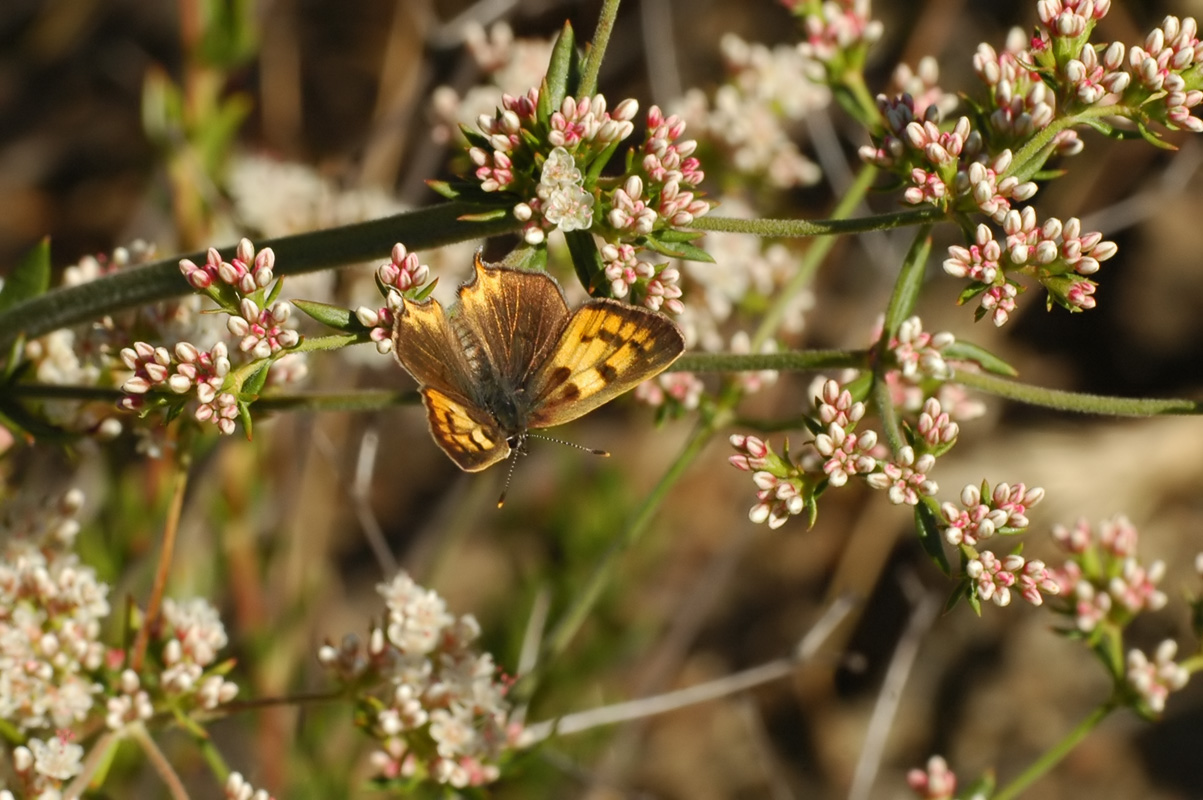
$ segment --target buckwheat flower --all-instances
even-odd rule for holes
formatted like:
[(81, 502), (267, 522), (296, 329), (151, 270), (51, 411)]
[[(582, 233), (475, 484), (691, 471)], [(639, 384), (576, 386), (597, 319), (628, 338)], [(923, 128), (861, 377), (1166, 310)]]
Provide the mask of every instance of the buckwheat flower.
[(734, 434), (729, 437), (729, 442), (738, 454), (729, 457), (729, 462), (738, 469), (746, 471), (762, 470), (768, 463), (766, 457), (770, 451), (767, 444), (756, 436), (738, 434)]
[(1183, 688), (1189, 680), (1190, 674), (1186, 668), (1174, 661), (1177, 651), (1177, 643), (1171, 639), (1166, 639), (1157, 647), (1154, 660), (1151, 664), (1142, 651), (1134, 649), (1129, 651), (1127, 659), (1127, 673), (1126, 678), (1128, 685), (1137, 695), (1142, 703), (1154, 714), (1161, 714), (1164, 710), (1166, 701), (1170, 693)]
[(1080, 37), (1108, 12), (1111, 4), (1110, 0), (1038, 0), (1037, 5), (1037, 12), (1041, 25), (1050, 37), (1075, 38)]
[(814, 447), (825, 459), (822, 468), (827, 475), (831, 486), (836, 487), (843, 486), (852, 475), (873, 473), (879, 463), (871, 453), (877, 445), (876, 433), (872, 430), (862, 433), (848, 432), (842, 427), (834, 423), (828, 427), (828, 432), (815, 436)]
[(423, 286), (429, 279), (430, 270), (428, 266), (420, 263), (417, 254), (408, 252), (405, 246), (398, 242), (391, 248), (390, 261), (377, 268), (376, 276), (382, 286), (389, 291), (395, 291), (402, 294)]
[(938, 492), (938, 483), (927, 478), (927, 473), (934, 467), (936, 459), (931, 453), (923, 454), (916, 459), (914, 449), (908, 445), (899, 450), (895, 461), (880, 462), (882, 472), (875, 472), (867, 477), (867, 481), (873, 488), (886, 490), (889, 501), (893, 504), (917, 505), (921, 496), (932, 496)]
[(943, 262), (943, 269), (950, 275), (989, 284), (993, 283), (999, 272), (1002, 249), (1000, 245), (994, 238), (992, 230), (986, 225), (979, 224), (975, 232), (975, 243), (968, 248), (952, 246), (948, 249), (949, 258)]
[(1123, 561), (1122, 574), (1111, 579), (1107, 587), (1108, 593), (1116, 603), (1132, 614), (1145, 610), (1158, 610), (1164, 607), (1168, 600), (1167, 596), (1155, 587), (1165, 575), (1165, 563), (1159, 560), (1146, 568), (1134, 558), (1128, 558)]
[(471, 616), (455, 618), (447, 612), (440, 596), (418, 586), (404, 573), (378, 588), (390, 611), (386, 630), (374, 629), (365, 657), (357, 654), (358, 644), (345, 641), (341, 648), (323, 647), (323, 664), (353, 668), (354, 682), (359, 687), (370, 686), (374, 677), (385, 685), (371, 690), (373, 713), (364, 716), (362, 724), (381, 746), (371, 757), (373, 767), (381, 777), (411, 777), (460, 788), (487, 784), (501, 775), (496, 762), (503, 752), (516, 746), (522, 729), (508, 723), (507, 683), (498, 679), (492, 657), (474, 650), (481, 629)]
[(939, 399), (932, 397), (927, 399), (914, 429), (930, 449), (942, 451), (950, 447), (956, 440), (959, 434), (959, 425), (951, 419), (951, 415), (943, 411)]
[(56, 736), (45, 742), (35, 737), (30, 739), (27, 746), (33, 757), (34, 770), (41, 775), (57, 781), (68, 781), (82, 770), (82, 758), (85, 752), (80, 745), (70, 742), (66, 736)]
[(203, 667), (213, 663), (219, 650), (225, 647), (228, 641), (224, 626), (216, 609), (205, 598), (193, 598), (183, 602), (168, 598), (163, 601), (162, 613), (163, 619), (171, 628), (174, 639), (181, 644), (181, 656)]
[(264, 789), (255, 789), (238, 771), (229, 774), (224, 787), (224, 795), (227, 800), (272, 800), (272, 796)]
[(980, 307), (985, 314), (989, 314), (992, 323), (997, 327), (1001, 327), (1009, 321), (1011, 315), (1017, 307), (1015, 300), (1019, 291), (1018, 287), (1010, 283), (991, 287), (981, 295)]
[(684, 306), (680, 299), (683, 292), (678, 282), (680, 277), (679, 270), (665, 263), (655, 268), (654, 275), (647, 281), (643, 305), (653, 310), (658, 311), (662, 310), (668, 313), (679, 314), (684, 310)]
[(966, 573), (974, 582), (978, 597), (984, 601), (991, 601), (1001, 607), (1009, 606), (1011, 599), (1011, 588), (1016, 582), (1015, 572), (1023, 567), (1024, 562), (1021, 556), (1014, 555), (1008, 556), (1001, 560), (991, 551), (983, 551), (975, 558), (970, 560), (966, 566)]
[(825, 425), (837, 425), (844, 428), (854, 427), (863, 417), (866, 409), (863, 402), (853, 402), (851, 393), (833, 379), (823, 379), (816, 397), (816, 411), (819, 421)]
[(405, 653), (426, 654), (436, 646), (441, 630), (452, 622), (452, 616), (447, 611), (443, 600), (432, 590), (426, 590), (416, 584), (409, 576), (401, 573), (391, 583), (378, 585), (378, 589), (384, 598), (389, 611), (386, 629), (389, 640), (395, 644)]
[(652, 264), (638, 259), (634, 245), (623, 243), (606, 243), (601, 249), (605, 275), (610, 284), (612, 296), (620, 299), (628, 296), (635, 285), (641, 280), (645, 282), (655, 276), (655, 269)]
[(557, 186), (546, 199), (543, 214), (547, 221), (562, 231), (587, 230), (592, 224), (594, 196), (579, 186), (570, 184)]
[(812, 12), (804, 14), (804, 25), (807, 41), (799, 45), (799, 50), (807, 57), (825, 63), (835, 63), (848, 52), (856, 48), (863, 48), (876, 42), (882, 35), (884, 28), (881, 21), (869, 19), (869, 0), (836, 0), (822, 3), (817, 13)]
[(615, 189), (612, 195), (613, 206), (607, 217), (610, 225), (619, 230), (629, 230), (637, 234), (646, 234), (652, 231), (658, 218), (657, 212), (646, 204), (641, 197), (643, 186), (641, 179), (637, 176), (630, 176), (621, 188)]
[(907, 784), (921, 800), (953, 800), (956, 793), (957, 780), (955, 774), (949, 769), (946, 761), (940, 756), (936, 755), (929, 758), (925, 770), (913, 769), (907, 773)]
[(86, 718), (101, 687), (89, 677), (102, 666), (105, 649), (100, 640), (101, 625), (109, 613), (108, 586), (98, 581), (93, 570), (78, 563), (76, 556), (68, 551), (45, 547), (46, 535), (37, 533), (43, 524), (35, 521), (24, 532), (10, 529), (0, 565), (0, 718), (24, 731), (53, 726), (63, 729)]
[(920, 317), (914, 316), (906, 320), (900, 325), (897, 336), (890, 349), (905, 379), (916, 380), (921, 376), (942, 379), (951, 378), (951, 371), (945, 361), (941, 352), (955, 341), (955, 337), (950, 333), (946, 332), (931, 334), (924, 331)]

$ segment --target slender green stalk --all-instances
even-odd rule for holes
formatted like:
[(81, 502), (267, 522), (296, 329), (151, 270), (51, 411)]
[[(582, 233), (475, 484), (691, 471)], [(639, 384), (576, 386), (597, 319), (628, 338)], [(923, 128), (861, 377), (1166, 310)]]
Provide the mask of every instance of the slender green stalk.
[[(814, 237), (888, 230), (939, 221), (945, 218), (945, 212), (933, 206), (927, 206), (920, 208), (851, 219), (841, 218), (838, 214), (833, 218), (822, 220), (782, 219), (744, 219), (715, 216), (705, 216), (694, 221), (688, 228), (700, 231), (732, 233), (746, 233), (769, 237)], [(857, 181), (867, 180), (871, 184), (877, 173), (876, 168), (866, 167), (859, 175)], [(849, 194), (857, 199), (853, 207), (863, 199), (863, 193), (854, 192)]]
[(868, 363), (867, 351), (851, 350), (815, 350), (748, 354), (726, 353), (686, 353), (669, 367), (669, 371), (708, 372), (733, 372), (767, 370), (802, 371), (839, 368), (865, 368)]
[[(272, 247), (277, 258), (275, 273), (280, 276), (310, 272), (341, 265), (384, 258), (398, 240), (414, 251), (518, 230), (519, 223), (508, 213), (487, 220), (463, 218), (491, 210), (482, 206), (460, 202), (450, 202), (420, 210), (353, 225), (277, 238), (257, 243), (260, 247)], [(19, 336), (34, 338), (56, 329), (97, 319), (107, 314), (187, 294), (195, 290), (181, 276), (178, 264), (183, 257), (201, 263), (207, 255), (202, 252), (171, 257), (136, 269), (128, 269), (79, 286), (54, 290), (0, 312), (0, 350), (7, 350)], [(234, 247), (220, 249), (226, 258), (233, 256)]]
[(1176, 399), (1146, 399), (1115, 397), (1072, 392), (1029, 385), (983, 373), (975, 373), (961, 370), (954, 377), (955, 382), (967, 387), (1028, 404), (1066, 411), (1116, 416), (1141, 417), (1164, 415), (1190, 415), (1203, 413), (1203, 401)]
[(579, 95), (584, 96), (595, 94), (597, 90), (600, 67), (603, 60), (614, 25), (621, 0), (605, 0), (602, 7), (596, 29), (585, 60), (584, 70), (579, 87)]
[(1021, 794), (1037, 780), (1045, 775), (1069, 753), (1115, 709), (1114, 704), (1108, 703), (1096, 709), (1060, 742), (1048, 750), (1019, 776), (1008, 785), (995, 792), (992, 796), (992, 800), (1011, 800)]

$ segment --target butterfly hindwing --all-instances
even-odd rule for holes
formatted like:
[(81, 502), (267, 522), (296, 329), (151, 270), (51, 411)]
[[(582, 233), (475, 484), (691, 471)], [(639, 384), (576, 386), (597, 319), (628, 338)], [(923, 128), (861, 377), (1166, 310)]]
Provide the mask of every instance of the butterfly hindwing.
[(463, 470), (469, 472), (480, 471), (508, 457), (511, 449), (504, 433), (496, 423), (491, 414), (465, 398), (430, 387), (424, 387), (421, 392), (432, 436), (441, 449)]
[(551, 427), (576, 419), (661, 372), (681, 355), (685, 346), (684, 338), (675, 324), (656, 312), (608, 299), (597, 299), (584, 304), (572, 315), (551, 356), (532, 377), (526, 388), (530, 405), (529, 428)]

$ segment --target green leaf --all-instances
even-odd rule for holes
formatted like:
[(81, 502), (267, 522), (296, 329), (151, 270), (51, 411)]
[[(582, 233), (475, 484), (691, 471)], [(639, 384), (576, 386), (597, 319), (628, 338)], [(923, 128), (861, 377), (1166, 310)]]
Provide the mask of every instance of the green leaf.
[(39, 296), (48, 290), (50, 282), (50, 244), (49, 237), (45, 237), (29, 251), (28, 251), (4, 282), (3, 288), (0, 292), (0, 312), (26, 300)]
[(716, 263), (714, 258), (704, 249), (686, 242), (680, 242), (667, 244), (662, 241), (652, 244), (650, 239), (648, 243), (649, 248), (668, 256), (690, 261), (706, 263)]
[(1147, 126), (1143, 120), (1138, 123), (1138, 129), (1142, 137), (1149, 143), (1160, 149), (1172, 151), (1178, 150), (1177, 146), (1163, 139), (1154, 131)]
[(662, 242), (670, 242), (672, 243), (693, 241), (705, 235), (703, 231), (670, 228), (666, 228), (655, 235)]
[(931, 246), (930, 225), (924, 225), (919, 229), (907, 254), (887, 310), (882, 337), (883, 352), (889, 341), (895, 337), (902, 322), (911, 316), (919, 295)]
[(932, 507), (936, 500), (924, 500), (915, 506), (915, 522), (921, 545), (924, 551), (947, 576), (952, 572), (944, 549), (940, 527), (940, 521)]
[(531, 245), (523, 243), (510, 252), (502, 261), (505, 266), (528, 271), (547, 271), (548, 257), (548, 251), (545, 244)]
[(461, 221), (470, 222), (488, 222), (506, 217), (510, 212), (508, 208), (497, 208), (481, 212), (461, 215), (457, 218)]
[(459, 196), (460, 192), (449, 183), (445, 181), (429, 180), (425, 184), (433, 191), (446, 199), (453, 200)]
[(249, 376), (243, 383), (241, 390), (241, 394), (248, 404), (258, 397), (261, 392), (266, 382), (272, 361), (268, 360), (263, 362), (258, 369)]
[(290, 300), (293, 305), (317, 321), (333, 329), (345, 332), (357, 332), (362, 331), (364, 327), (350, 310), (345, 308), (315, 301), (299, 300)]
[(250, 412), (250, 403), (243, 401), (239, 401), (238, 405), (239, 409), (239, 415), (245, 431), (246, 439), (251, 442), (253, 438), (253, 424)]
[(1016, 377), (1019, 373), (1010, 364), (979, 345), (969, 342), (958, 340), (943, 350), (943, 354), (947, 359), (963, 361), (973, 361), (989, 372), (1010, 377)]
[(584, 182), (586, 186), (593, 186), (596, 182), (602, 171), (618, 148), (623, 143), (620, 141), (613, 142), (603, 150), (591, 161), (588, 169), (584, 176)]
[[(574, 32), (570, 24), (566, 21), (553, 47), (545, 79), (545, 93), (541, 92), (539, 105), (540, 119), (546, 119), (553, 112), (559, 109), (565, 97), (570, 95), (577, 88), (570, 83), (574, 69), (574, 64), (577, 60)], [(546, 117), (542, 113), (544, 109), (543, 97), (547, 98)], [(579, 82), (579, 64), (577, 64), (576, 74)]]
[(421, 302), (427, 298), (432, 294), (440, 279), (436, 277), (436, 278), (420, 290), (415, 296), (415, 301)]
[(597, 279), (605, 273), (601, 256), (590, 232), (586, 230), (565, 231), (565, 237), (577, 276), (591, 296), (609, 296), (609, 285), (607, 281)]

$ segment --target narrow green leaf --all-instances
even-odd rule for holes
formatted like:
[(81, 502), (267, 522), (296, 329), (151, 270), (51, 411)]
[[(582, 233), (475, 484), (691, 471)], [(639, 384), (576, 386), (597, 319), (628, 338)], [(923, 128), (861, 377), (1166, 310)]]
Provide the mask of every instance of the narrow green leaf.
[(240, 392), (248, 404), (260, 394), (266, 382), (272, 361), (265, 361), (262, 365), (244, 381)]
[(10, 275), (6, 279), (0, 293), (0, 312), (20, 302), (39, 296), (48, 290), (50, 281), (50, 244), (49, 237), (44, 237), (40, 242), (27, 252)]
[(360, 332), (364, 327), (349, 309), (315, 301), (301, 300), (290, 300), (293, 305), (317, 321), (333, 329), (345, 332)]
[(591, 296), (609, 296), (609, 283), (603, 279), (599, 279), (604, 272), (601, 256), (590, 232), (586, 230), (577, 230), (564, 233), (577, 276)]
[(461, 215), (458, 219), (465, 222), (487, 222), (505, 218), (511, 211), (507, 208), (496, 208), (484, 212)]
[(931, 246), (930, 225), (923, 225), (917, 232), (905, 259), (886, 313), (882, 338), (882, 350), (897, 333), (902, 322), (912, 315), (919, 295)]
[(657, 238), (662, 242), (691, 242), (701, 237), (705, 234), (700, 231), (684, 229), (668, 228), (657, 233)]
[(979, 345), (969, 342), (958, 340), (944, 349), (943, 354), (950, 360), (973, 361), (989, 372), (1010, 377), (1016, 377), (1019, 373), (1007, 362)]
[(1159, 134), (1151, 129), (1142, 121), (1138, 123), (1138, 129), (1141, 135), (1147, 142), (1160, 149), (1172, 151), (1178, 150), (1178, 147), (1167, 141), (1161, 138)]
[(253, 441), (253, 424), (252, 417), (250, 413), (250, 403), (242, 401), (238, 402), (240, 420), (244, 428), (247, 441)]
[(449, 183), (445, 181), (429, 180), (425, 184), (433, 191), (446, 199), (453, 200), (459, 196), (460, 192)]
[(415, 296), (415, 300), (419, 302), (423, 301), (432, 294), (440, 279), (437, 277), (420, 290)]
[(714, 259), (706, 250), (686, 242), (666, 243), (649, 237), (643, 242), (649, 249), (666, 256), (697, 262), (715, 263)]
[[(547, 115), (559, 109), (564, 99), (575, 87), (569, 84), (576, 58), (575, 35), (570, 23), (566, 21), (553, 47), (545, 79), (548, 106)], [(541, 94), (540, 100), (541, 112), (543, 104)]]
[[(915, 522), (921, 545), (924, 551), (932, 560), (946, 575), (950, 574), (951, 570), (944, 548), (940, 527), (940, 521), (929, 502), (925, 500), (915, 505)], [(932, 500), (931, 505), (936, 501)]]

